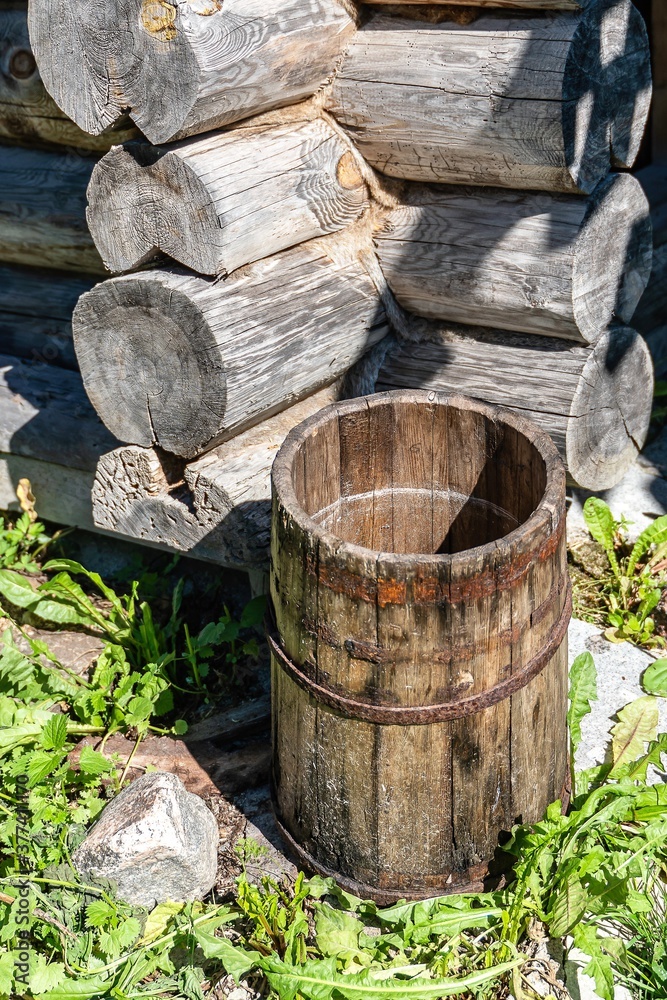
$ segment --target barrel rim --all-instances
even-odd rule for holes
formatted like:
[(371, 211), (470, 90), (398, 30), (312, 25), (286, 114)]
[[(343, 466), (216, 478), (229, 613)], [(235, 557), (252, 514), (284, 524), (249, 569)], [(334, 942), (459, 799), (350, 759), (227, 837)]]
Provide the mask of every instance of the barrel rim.
[[(393, 566), (404, 569), (449, 568), (453, 576), (469, 576), (471, 569), (471, 555), (478, 562), (490, 557), (501, 563), (515, 557), (525, 538), (532, 540), (531, 549), (552, 535), (558, 534), (565, 511), (565, 496), (566, 476), (564, 464), (551, 437), (531, 421), (508, 408), (491, 404), (464, 394), (424, 389), (398, 389), (331, 403), (293, 428), (285, 439), (274, 461), (271, 475), (273, 496), (301, 530), (310, 535), (338, 556), (352, 560), (381, 562), (388, 568)], [(354, 412), (370, 405), (377, 406), (395, 400), (413, 403), (420, 402), (473, 410), (492, 420), (507, 424), (526, 437), (544, 459), (546, 482), (542, 497), (529, 517), (509, 533), (490, 542), (454, 553), (398, 553), (373, 549), (350, 542), (326, 530), (307, 513), (298, 500), (292, 479), (294, 459), (301, 444), (316, 430), (330, 421), (334, 413)]]

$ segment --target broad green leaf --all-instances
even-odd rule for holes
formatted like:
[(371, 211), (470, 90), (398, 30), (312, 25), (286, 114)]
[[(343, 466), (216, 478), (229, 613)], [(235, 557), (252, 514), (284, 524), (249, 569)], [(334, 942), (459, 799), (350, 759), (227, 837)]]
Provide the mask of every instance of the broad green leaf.
[(551, 935), (555, 938), (565, 937), (580, 920), (587, 908), (588, 899), (586, 890), (577, 872), (569, 878), (559, 892), (550, 910), (547, 921)]
[(613, 769), (610, 776), (615, 775), (622, 766), (635, 761), (644, 754), (646, 743), (656, 740), (658, 721), (658, 702), (654, 697), (646, 696), (635, 700), (618, 713), (619, 722), (611, 729)]
[(114, 906), (104, 900), (95, 900), (87, 905), (86, 910), (86, 926), (89, 928), (95, 927), (96, 928), (103, 927), (111, 919), (115, 916), (116, 910)]
[(459, 995), (474, 991), (524, 963), (524, 957), (479, 971), (458, 979), (401, 979), (394, 977), (392, 970), (367, 970), (357, 975), (341, 975), (336, 972), (336, 958), (319, 961), (311, 961), (301, 965), (291, 966), (274, 957), (270, 956), (259, 960), (258, 965), (264, 972), (269, 983), (283, 1000), (293, 1000), (297, 993), (308, 1000), (329, 1000), (333, 997), (349, 1000), (362, 1000), (368, 998), (406, 1000), (435, 1000), (442, 997)]
[(26, 766), (26, 772), (31, 786), (38, 784), (48, 775), (54, 771), (62, 761), (63, 757), (62, 753), (55, 752), (51, 752), (44, 750), (36, 750), (30, 757)]
[(174, 916), (182, 911), (186, 904), (183, 902), (174, 902), (169, 900), (155, 906), (148, 916), (145, 923), (143, 935), (139, 943), (140, 946), (145, 946), (158, 938), (164, 934), (169, 923)]
[(92, 775), (99, 775), (113, 770), (114, 766), (105, 756), (88, 745), (83, 746), (79, 759), (79, 766), (82, 773)]
[(39, 599), (39, 594), (35, 591), (27, 578), (12, 570), (0, 569), (0, 595), (4, 596), (12, 605), (26, 609), (32, 607)]
[(130, 700), (126, 714), (126, 721), (128, 725), (136, 725), (150, 718), (152, 712), (153, 704), (148, 698), (140, 697), (135, 697)]
[(16, 965), (16, 959), (13, 952), (5, 952), (0, 955), (0, 994), (11, 995)]
[(44, 570), (48, 572), (65, 572), (76, 575), (82, 575), (87, 577), (102, 593), (116, 609), (122, 610), (122, 604), (114, 590), (106, 585), (99, 574), (88, 570), (80, 563), (73, 560), (65, 559), (52, 559), (43, 566)]
[(581, 740), (581, 723), (584, 717), (591, 712), (591, 702), (597, 701), (597, 676), (594, 661), (591, 653), (587, 651), (578, 655), (575, 659), (570, 670), (570, 683), (569, 696), (570, 702), (567, 719), (573, 750), (576, 750)]
[(232, 944), (227, 938), (219, 937), (201, 928), (197, 927), (193, 929), (197, 941), (206, 958), (217, 959), (221, 961), (226, 972), (238, 983), (254, 968), (258, 965), (260, 958), (259, 954), (255, 952), (249, 952)]
[(242, 628), (250, 627), (261, 624), (265, 615), (266, 607), (266, 598), (263, 594), (252, 599), (245, 607), (241, 615), (240, 624)]
[(41, 994), (37, 995), (37, 1000), (92, 1000), (92, 998), (105, 995), (108, 991), (112, 981), (101, 976), (96, 976), (89, 979), (66, 979), (53, 989)]
[(48, 721), (41, 734), (40, 741), (45, 750), (59, 750), (63, 748), (67, 740), (67, 720), (65, 716), (60, 714), (54, 714), (50, 720)]
[(614, 542), (616, 527), (616, 522), (609, 507), (602, 499), (595, 497), (589, 497), (586, 501), (583, 508), (583, 514), (586, 525), (592, 537), (604, 548), (613, 571), (618, 578), (621, 574), (614, 548)]
[(47, 963), (46, 957), (42, 954), (37, 954), (35, 961), (31, 965), (29, 984), (31, 991), (35, 994), (43, 994), (59, 986), (65, 978), (65, 966), (59, 962), (55, 962)]
[(667, 514), (659, 517), (643, 530), (636, 542), (629, 558), (626, 571), (627, 576), (632, 576), (637, 564), (649, 550), (652, 546), (661, 544), (667, 541)]
[(604, 1000), (614, 1000), (615, 989), (611, 958), (603, 949), (601, 940), (594, 925), (581, 922), (573, 927), (572, 932), (575, 946), (585, 953), (590, 960), (584, 969), (584, 973), (594, 978), (598, 995)]
[(642, 685), (647, 694), (663, 697), (667, 697), (667, 659), (658, 659), (647, 668), (642, 677)]
[(43, 621), (61, 625), (81, 625), (89, 627), (96, 625), (90, 616), (80, 613), (75, 606), (65, 601), (59, 601), (50, 597), (42, 597), (29, 608), (31, 612)]
[(362, 965), (370, 965), (371, 959), (370, 953), (362, 951), (359, 946), (359, 936), (364, 927), (361, 921), (352, 915), (343, 911), (321, 904), (316, 906), (315, 926), (317, 946), (324, 957), (334, 956), (347, 963), (355, 959)]

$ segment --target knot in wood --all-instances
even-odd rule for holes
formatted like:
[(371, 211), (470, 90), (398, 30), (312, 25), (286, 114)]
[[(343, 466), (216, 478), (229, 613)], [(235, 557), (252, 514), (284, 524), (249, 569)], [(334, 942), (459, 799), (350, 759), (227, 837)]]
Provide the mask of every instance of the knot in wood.
[(176, 8), (163, 0), (143, 0), (141, 12), (141, 23), (145, 30), (152, 35), (163, 41), (171, 41), (177, 33), (175, 25), (176, 17)]
[(353, 190), (357, 189), (363, 185), (364, 181), (360, 170), (353, 154), (348, 149), (340, 158), (337, 165), (336, 174), (339, 185), (346, 190)]
[(26, 80), (33, 76), (37, 69), (36, 61), (33, 55), (29, 50), (23, 49), (19, 49), (12, 54), (9, 64), (9, 69), (10, 73), (15, 79), (22, 80)]

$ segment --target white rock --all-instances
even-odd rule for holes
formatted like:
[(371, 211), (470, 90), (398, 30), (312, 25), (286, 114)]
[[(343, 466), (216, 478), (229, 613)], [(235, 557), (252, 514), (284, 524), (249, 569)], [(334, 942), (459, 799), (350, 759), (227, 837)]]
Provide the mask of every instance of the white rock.
[(200, 797), (187, 791), (178, 776), (165, 772), (144, 774), (110, 802), (73, 856), (74, 865), (83, 876), (95, 875), (116, 881), (120, 897), (133, 904), (152, 908), (156, 902), (202, 899), (214, 885), (217, 868), (218, 828), (215, 818)]

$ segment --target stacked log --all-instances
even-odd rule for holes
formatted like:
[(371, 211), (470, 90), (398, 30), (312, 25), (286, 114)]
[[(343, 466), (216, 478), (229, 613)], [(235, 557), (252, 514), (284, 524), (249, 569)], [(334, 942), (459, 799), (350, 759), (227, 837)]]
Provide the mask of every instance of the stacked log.
[(299, 414), (311, 411), (351, 368), (346, 387), (428, 386), (466, 392), (528, 412), (555, 437), (573, 481), (598, 489), (618, 482), (641, 445), (650, 413), (651, 364), (645, 343), (628, 326), (650, 278), (652, 254), (648, 201), (639, 183), (624, 170), (634, 162), (646, 121), (651, 88), (646, 29), (631, 0), (483, 0), (475, 10), (468, 5), (373, 3), (368, 7), (350, 0), (111, 0), (103, 5), (82, 0), (30, 0), (30, 37), (47, 91), (78, 126), (100, 138), (131, 120), (144, 135), (115, 146), (91, 169), (86, 217), (101, 260), (116, 276), (84, 291), (73, 317), (74, 344), (87, 396), (113, 437), (123, 444), (100, 457), (92, 499), (98, 526), (236, 565), (257, 566), (266, 559), (267, 525), (268, 458)]
[(352, 134), (361, 152), (372, 165), (390, 176), (415, 180), (590, 193), (612, 166), (631, 166), (637, 154), (648, 113), (652, 88), (645, 22), (629, 0), (597, 0), (580, 13), (534, 16), (489, 13), (469, 24), (425, 24), (377, 14), (352, 39), (326, 102), (328, 109)]

